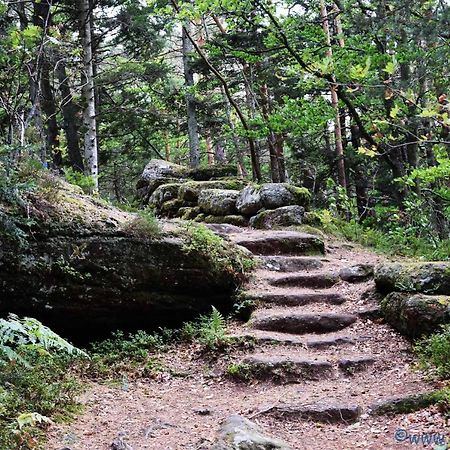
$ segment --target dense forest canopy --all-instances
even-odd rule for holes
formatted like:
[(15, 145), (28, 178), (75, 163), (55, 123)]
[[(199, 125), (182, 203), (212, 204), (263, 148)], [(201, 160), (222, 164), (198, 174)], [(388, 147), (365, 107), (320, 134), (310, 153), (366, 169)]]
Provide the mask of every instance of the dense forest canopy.
[(308, 187), (314, 192), (315, 205), (369, 225), (402, 226), (415, 235), (425, 235), (432, 241), (448, 238), (450, 209), (449, 28), (450, 6), (446, 0), (404, 0), (278, 1), (254, 0), (150, 1), (126, 0), (34, 1), (0, 1), (0, 149), (4, 174), (9, 174), (17, 164), (31, 159), (117, 202), (133, 202), (136, 180), (150, 158), (160, 158), (191, 166), (233, 163), (244, 177), (257, 181), (290, 182)]

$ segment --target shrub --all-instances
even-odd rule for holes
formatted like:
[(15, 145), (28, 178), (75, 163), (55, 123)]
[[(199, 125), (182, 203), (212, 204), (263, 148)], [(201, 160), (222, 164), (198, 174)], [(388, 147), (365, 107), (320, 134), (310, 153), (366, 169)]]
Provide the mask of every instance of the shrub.
[(423, 366), (429, 368), (441, 378), (449, 380), (450, 378), (450, 324), (443, 326), (441, 331), (423, 339), (416, 344), (416, 350), (419, 356), (419, 360)]
[(157, 237), (160, 233), (160, 229), (159, 224), (154, 211), (152, 208), (147, 208), (138, 212), (134, 219), (127, 223), (124, 228), (124, 231), (133, 235), (140, 238), (153, 238)]

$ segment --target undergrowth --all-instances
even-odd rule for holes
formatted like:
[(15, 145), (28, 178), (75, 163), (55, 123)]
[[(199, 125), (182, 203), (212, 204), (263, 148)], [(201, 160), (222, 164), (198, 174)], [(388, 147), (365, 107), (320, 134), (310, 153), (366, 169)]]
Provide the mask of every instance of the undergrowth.
[(394, 226), (388, 227), (393, 222), (387, 221), (385, 224), (385, 229), (378, 229), (368, 225), (368, 223), (362, 224), (353, 219), (348, 221), (338, 217), (332, 216), (328, 211), (324, 210), (318, 213), (321, 221), (321, 227), (323, 231), (329, 234), (352, 241), (390, 255), (397, 255), (428, 260), (450, 260), (450, 239), (441, 240), (418, 234), (416, 230), (405, 228), (398, 224)]
[(227, 272), (235, 274), (236, 276), (243, 275), (254, 267), (254, 260), (227, 243), (219, 236), (210, 230), (203, 224), (196, 224), (189, 222), (185, 229), (185, 233), (187, 242), (184, 246), (184, 251), (188, 253), (195, 252), (206, 256), (210, 263), (210, 271), (214, 273)]

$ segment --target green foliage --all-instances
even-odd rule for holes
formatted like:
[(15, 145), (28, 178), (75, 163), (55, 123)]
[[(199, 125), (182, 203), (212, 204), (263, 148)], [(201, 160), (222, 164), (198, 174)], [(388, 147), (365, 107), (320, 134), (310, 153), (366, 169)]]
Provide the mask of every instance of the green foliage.
[(73, 356), (87, 356), (86, 354), (66, 341), (47, 327), (37, 320), (32, 318), (27, 318), (19, 319), (15, 314), (10, 314), (7, 320), (0, 318), (0, 360), (7, 360), (16, 362), (30, 368), (30, 364), (22, 355), (23, 350), (32, 351), (36, 351), (40, 353), (49, 355), (53, 352), (60, 353), (66, 353)]
[(64, 176), (66, 180), (70, 183), (78, 186), (82, 188), (85, 193), (90, 193), (95, 185), (94, 179), (90, 175), (86, 175), (79, 171), (77, 171), (70, 167), (64, 168)]
[(215, 351), (222, 350), (230, 344), (230, 340), (226, 334), (226, 322), (222, 314), (214, 307), (212, 307), (212, 312), (208, 315), (201, 316), (197, 322), (189, 322), (185, 323), (180, 333), (182, 339), (195, 341), (202, 345), (207, 351)]
[(439, 378), (450, 380), (450, 324), (442, 327), (441, 331), (423, 339), (417, 343), (415, 349), (419, 356), (420, 363), (425, 367), (432, 370)]
[(91, 357), (89, 361), (86, 361), (82, 371), (89, 377), (96, 378), (110, 378), (114, 379), (132, 376), (151, 376), (159, 372), (162, 368), (154, 354), (156, 352), (164, 349), (165, 345), (174, 338), (174, 332), (167, 330), (162, 330), (158, 333), (150, 334), (144, 331), (139, 331), (125, 335), (122, 331), (118, 331), (113, 334), (111, 338), (92, 344), (89, 353)]
[[(425, 236), (418, 235), (414, 226), (407, 228), (399, 221), (392, 220), (384, 222), (385, 226), (389, 224), (389, 229), (377, 229), (374, 224), (373, 219), (369, 220), (362, 224), (355, 219), (345, 220), (332, 214), (326, 210), (318, 212), (320, 217), (322, 229), (326, 232), (375, 249), (384, 253), (391, 255), (398, 255), (430, 260), (446, 260), (450, 259), (450, 239), (442, 240), (435, 240)], [(377, 208), (378, 214), (382, 211), (396, 214), (398, 209), (392, 208)], [(381, 216), (377, 220), (381, 220)]]
[(21, 319), (11, 314), (7, 320), (0, 318), (0, 448), (30, 449), (38, 447), (41, 434), (41, 427), (49, 423), (51, 417), (55, 419), (66, 417), (76, 410), (77, 406), (75, 396), (80, 390), (80, 385), (70, 370), (76, 357), (88, 355), (76, 348), (36, 320), (28, 318)]
[(209, 269), (214, 273), (219, 273), (225, 271), (235, 274), (237, 276), (242, 275), (254, 268), (254, 260), (247, 256), (237, 249), (227, 243), (220, 237), (202, 224), (196, 224), (189, 222), (185, 229), (186, 238), (187, 242), (184, 246), (184, 251), (188, 253), (195, 252), (206, 256), (211, 263)]
[(227, 371), (227, 372), (229, 376), (238, 380), (245, 381), (249, 381), (251, 378), (252, 373), (252, 369), (250, 365), (243, 363), (233, 363), (228, 366)]

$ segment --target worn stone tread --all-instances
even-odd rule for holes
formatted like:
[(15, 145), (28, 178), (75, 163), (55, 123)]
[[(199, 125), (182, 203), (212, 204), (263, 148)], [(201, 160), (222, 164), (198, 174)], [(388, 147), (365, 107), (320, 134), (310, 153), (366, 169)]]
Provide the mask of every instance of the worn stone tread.
[(321, 303), (333, 305), (340, 305), (346, 302), (346, 298), (337, 292), (326, 292), (321, 291), (293, 293), (291, 292), (287, 293), (283, 292), (265, 291), (261, 292), (255, 291), (248, 291), (243, 293), (246, 298), (263, 303), (287, 306), (300, 306), (317, 303)]
[(275, 406), (266, 412), (264, 412), (279, 419), (292, 420), (310, 420), (315, 422), (330, 423), (342, 423), (346, 424), (356, 422), (359, 418), (362, 412), (362, 408), (358, 405), (346, 405), (339, 403), (330, 402), (326, 403), (317, 403), (306, 405)]
[(279, 287), (289, 287), (312, 288), (324, 289), (331, 288), (340, 281), (339, 275), (334, 273), (309, 273), (305, 274), (301, 273), (297, 273), (270, 278), (266, 281), (272, 286)]
[(340, 330), (352, 324), (357, 320), (357, 316), (352, 314), (324, 313), (296, 313), (287, 311), (286, 313), (278, 313), (261, 316), (256, 316), (251, 319), (249, 325), (253, 328), (268, 331), (276, 331), (286, 333), (298, 334), (313, 333), (326, 333)]
[(310, 269), (319, 269), (324, 266), (320, 258), (316, 257), (298, 256), (260, 256), (259, 259), (260, 263), (260, 267), (266, 270), (277, 272), (293, 272)]

